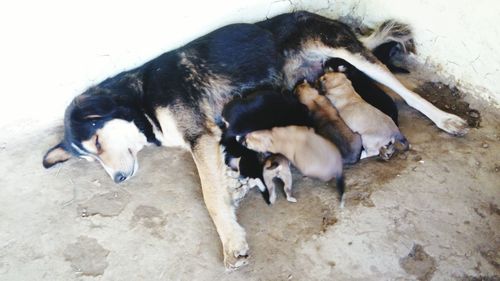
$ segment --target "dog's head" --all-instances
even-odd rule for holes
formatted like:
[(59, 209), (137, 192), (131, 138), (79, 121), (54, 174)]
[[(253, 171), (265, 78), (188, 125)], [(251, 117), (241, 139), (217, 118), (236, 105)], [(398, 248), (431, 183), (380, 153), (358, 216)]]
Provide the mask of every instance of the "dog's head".
[(248, 134), (244, 137), (237, 137), (237, 140), (249, 149), (259, 152), (263, 153), (270, 152), (272, 149), (273, 143), (272, 130), (260, 130), (258, 131), (254, 131)]
[(314, 102), (314, 100), (317, 96), (319, 94), (318, 91), (305, 80), (304, 81), (296, 86), (294, 91), (298, 98), (301, 103), (306, 105), (308, 106)]
[(134, 175), (138, 168), (137, 153), (149, 142), (158, 142), (154, 136), (151, 124), (143, 112), (137, 107), (138, 103), (133, 101), (131, 96), (115, 96), (109, 91), (95, 89), (91, 92), (87, 92), (75, 98), (66, 110), (64, 122), (64, 137), (62, 141), (47, 152), (43, 159), (43, 165), (47, 168), (67, 160), (74, 156), (84, 158), (90, 161), (97, 160), (116, 183), (122, 182)]
[(327, 92), (332, 89), (334, 89), (347, 83), (350, 83), (345, 74), (337, 72), (328, 72), (321, 76), (319, 80), (322, 90), (322, 91)]

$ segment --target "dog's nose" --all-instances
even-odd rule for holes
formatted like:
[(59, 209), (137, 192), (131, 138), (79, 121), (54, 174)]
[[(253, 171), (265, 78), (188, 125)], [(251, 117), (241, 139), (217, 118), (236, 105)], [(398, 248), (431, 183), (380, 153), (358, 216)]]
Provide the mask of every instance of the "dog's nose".
[(236, 136), (236, 141), (241, 144), (241, 145), (246, 146), (246, 136), (238, 136), (240, 135)]
[(114, 177), (115, 184), (116, 183), (120, 183), (126, 180), (127, 178), (124, 173), (120, 172), (117, 172)]

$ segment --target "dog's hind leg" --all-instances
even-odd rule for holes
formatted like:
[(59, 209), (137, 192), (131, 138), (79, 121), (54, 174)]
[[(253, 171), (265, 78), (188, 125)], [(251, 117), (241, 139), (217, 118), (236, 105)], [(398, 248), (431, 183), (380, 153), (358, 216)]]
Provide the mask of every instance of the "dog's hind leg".
[(284, 191), (286, 195), (287, 201), (295, 203), (297, 200), (294, 196), (293, 198), (292, 189), (292, 178), (291, 174), (289, 175), (280, 177), (283, 182)]
[(237, 180), (229, 177), (225, 174), (225, 166), (219, 140), (216, 136), (210, 135), (201, 135), (191, 149), (200, 177), (203, 195), (206, 206), (222, 242), (224, 257), (224, 263), (227, 269), (235, 269), (247, 264), (249, 249), (246, 239), (245, 230), (238, 224), (235, 211), (236, 203), (231, 196), (230, 185), (237, 185)]
[(276, 200), (276, 190), (274, 181), (275, 173), (273, 170), (270, 171), (265, 168), (264, 167), (263, 176), (265, 184), (265, 185), (269, 194), (269, 200), (270, 204), (274, 204)]
[(324, 46), (316, 51), (328, 57), (337, 57), (345, 60), (364, 73), (376, 81), (386, 86), (394, 91), (404, 99), (407, 104), (419, 111), (430, 119), (441, 129), (453, 135), (462, 136), (468, 132), (468, 126), (466, 121), (455, 115), (442, 111), (426, 100), (417, 94), (408, 89), (388, 70), (386, 66), (377, 60), (369, 51), (365, 49), (358, 53), (354, 53), (349, 51), (344, 48), (335, 48)]

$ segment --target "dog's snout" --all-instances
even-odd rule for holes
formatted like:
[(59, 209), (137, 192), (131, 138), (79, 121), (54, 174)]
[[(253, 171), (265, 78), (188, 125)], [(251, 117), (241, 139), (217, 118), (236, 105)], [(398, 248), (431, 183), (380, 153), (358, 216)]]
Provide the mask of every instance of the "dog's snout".
[(117, 172), (114, 177), (115, 184), (116, 183), (120, 183), (126, 180), (127, 178), (127, 177), (124, 173), (120, 172)]

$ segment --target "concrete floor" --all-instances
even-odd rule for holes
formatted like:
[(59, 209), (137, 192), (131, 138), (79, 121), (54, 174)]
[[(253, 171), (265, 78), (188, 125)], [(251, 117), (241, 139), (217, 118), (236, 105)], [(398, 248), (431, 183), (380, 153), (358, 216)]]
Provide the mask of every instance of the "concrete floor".
[(369, 159), (347, 170), (346, 207), (340, 210), (334, 187), (295, 174), (295, 194), (299, 203), (288, 203), (280, 193), (277, 203), (270, 208), (265, 204), (256, 190), (252, 190), (242, 202), (238, 212), (240, 222), (246, 229), (251, 252), (250, 265), (235, 272), (226, 273), (223, 268), (220, 242), (204, 205), (195, 166), (188, 153), (179, 150), (150, 147), (141, 152), (139, 174), (122, 185), (114, 184), (99, 165), (82, 160), (72, 160), (48, 170), (42, 169), (41, 158), (48, 148), (58, 142), (62, 128), (26, 131), (18, 128), (5, 129), (0, 141), (0, 280), (425, 280), (500, 280), (500, 115), (497, 109), (483, 106), (481, 102), (468, 98), (468, 102), (482, 113), (482, 121), (480, 129), (472, 129), (466, 137), (456, 139), (439, 130), (417, 112), (403, 105), (400, 112), (401, 128), (412, 144), (411, 151), (396, 156), (388, 162)]

